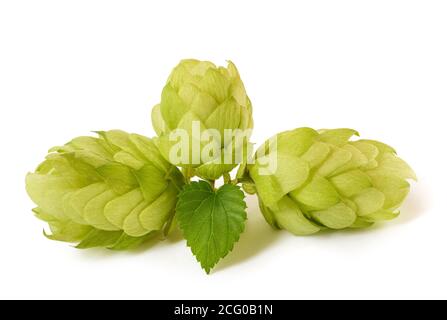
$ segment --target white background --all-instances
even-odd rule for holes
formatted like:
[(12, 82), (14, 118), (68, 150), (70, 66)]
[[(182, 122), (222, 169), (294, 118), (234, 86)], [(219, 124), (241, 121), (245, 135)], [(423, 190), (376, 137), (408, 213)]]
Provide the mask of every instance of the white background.
[[(445, 111), (447, 107), (447, 1), (240, 1), (58, 1), (11, 1), (0, 1), (0, 129), (1, 133), (0, 218), (0, 298), (146, 298), (150, 299), (199, 298), (287, 298), (447, 298), (447, 208), (446, 204), (447, 178)], [(249, 198), (247, 229), (231, 254), (207, 277), (178, 235), (171, 240), (153, 244), (131, 253), (115, 253), (102, 250), (79, 251), (67, 244), (49, 241), (42, 236), (43, 223), (34, 218), (31, 212), (33, 205), (25, 193), (24, 178), (44, 157), (47, 149), (94, 130), (121, 129), (151, 136), (150, 108), (158, 102), (162, 87), (171, 69), (180, 59), (189, 57), (211, 60), (221, 65), (231, 58), (238, 67), (254, 105), (255, 132), (253, 140), (259, 143), (277, 132), (302, 126), (318, 128), (350, 127), (359, 130), (363, 137), (381, 140), (395, 147), (401, 156), (411, 164), (420, 178), (403, 207), (401, 217), (393, 222), (366, 230), (297, 237), (273, 230), (263, 221), (254, 198)]]

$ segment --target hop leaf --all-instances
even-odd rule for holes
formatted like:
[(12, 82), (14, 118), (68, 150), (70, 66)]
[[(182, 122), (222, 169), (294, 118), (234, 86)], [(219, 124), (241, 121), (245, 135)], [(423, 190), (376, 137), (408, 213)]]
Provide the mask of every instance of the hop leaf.
[(152, 140), (139, 135), (126, 133), (122, 131), (99, 132), (99, 138), (91, 137), (78, 137), (62, 147), (53, 148), (34, 173), (29, 173), (26, 178), (26, 186), (29, 196), (38, 206), (34, 211), (37, 217), (47, 222), (51, 230), (50, 239), (78, 243), (78, 248), (105, 247), (116, 249), (127, 249), (138, 245), (146, 239), (154, 232), (162, 229), (172, 217), (176, 203), (176, 197), (183, 184), (183, 175), (162, 157)]
[[(276, 143), (271, 146), (266, 144), (257, 152), (255, 164), (247, 166), (248, 172), (254, 183), (245, 187), (250, 190), (256, 190), (259, 196), (261, 210), (269, 223), (298, 235), (312, 234), (326, 228), (337, 229), (365, 227), (379, 221), (390, 220), (399, 215), (398, 209), (411, 189), (407, 179), (416, 179), (414, 172), (403, 160), (397, 157), (394, 149), (380, 142), (369, 140), (350, 141), (351, 137), (358, 134), (355, 130), (347, 129), (323, 130), (318, 132), (309, 128), (301, 128), (276, 135)], [(272, 164), (276, 160), (275, 170), (268, 175), (260, 170), (268, 163)]]
[[(189, 150), (186, 162), (173, 163), (183, 167), (194, 167), (197, 174), (206, 179), (217, 179), (223, 174), (232, 170), (239, 163), (233, 156), (235, 147), (241, 149), (245, 146), (237, 146), (233, 141), (224, 141), (225, 129), (249, 129), (253, 128), (252, 107), (237, 69), (233, 63), (229, 62), (227, 68), (217, 67), (212, 62), (193, 60), (183, 60), (172, 72), (163, 90), (160, 104), (154, 107), (152, 113), (152, 122), (154, 129), (159, 137), (158, 141), (160, 149), (165, 158), (169, 160), (172, 147), (178, 142), (170, 140), (168, 135), (177, 129), (183, 129), (189, 134)], [(200, 154), (192, 147), (194, 143), (201, 143), (193, 139), (193, 122), (200, 124), (201, 134), (204, 130), (213, 129), (220, 134), (220, 141), (216, 142), (220, 151), (210, 155), (212, 159), (202, 159)], [(231, 157), (232, 163), (224, 163), (225, 154)]]
[(185, 187), (183, 191), (180, 193), (176, 211), (179, 225), (183, 232), (188, 244), (202, 267), (208, 273), (220, 259), (224, 257), (233, 249), (234, 243), (238, 241), (240, 235), (244, 229), (244, 223), (246, 219), (246, 206), (243, 192), (236, 186), (227, 183), (215, 192), (208, 182), (201, 181), (199, 182), (193, 182)]

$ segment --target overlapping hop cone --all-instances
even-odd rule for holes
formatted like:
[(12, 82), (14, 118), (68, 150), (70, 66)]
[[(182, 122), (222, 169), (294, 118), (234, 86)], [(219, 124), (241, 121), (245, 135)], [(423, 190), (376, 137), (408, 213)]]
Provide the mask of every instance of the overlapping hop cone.
[(126, 133), (122, 131), (99, 132), (99, 137), (79, 137), (60, 147), (53, 148), (34, 173), (29, 173), (26, 178), (26, 188), (30, 197), (38, 205), (34, 211), (37, 217), (47, 222), (52, 232), (47, 237), (51, 239), (78, 243), (81, 248), (100, 246), (116, 249), (126, 249), (138, 245), (154, 232), (168, 227), (173, 216), (178, 192), (183, 186), (183, 177), (177, 168), (169, 164), (160, 154), (152, 140), (139, 135)]
[[(226, 130), (244, 130), (253, 128), (252, 105), (248, 97), (236, 66), (230, 61), (227, 67), (216, 67), (212, 62), (193, 60), (183, 60), (173, 70), (163, 90), (160, 103), (153, 108), (152, 115), (152, 121), (154, 129), (158, 135), (158, 144), (162, 153), (167, 160), (173, 161), (170, 153), (178, 142), (170, 138), (170, 134), (181, 129), (188, 133), (189, 145), (187, 161), (173, 163), (183, 168), (192, 168), (197, 175), (205, 179), (217, 179), (225, 173), (230, 171), (237, 166), (238, 161), (232, 156), (238, 151), (234, 148), (245, 148), (247, 144), (237, 144), (234, 139), (224, 139)], [(199, 141), (202, 133), (209, 129), (213, 129), (220, 140), (218, 150), (205, 161), (193, 147), (194, 143), (205, 144), (209, 141)], [(199, 137), (194, 136), (194, 125), (200, 124)], [(224, 161), (225, 154), (231, 154), (230, 163)], [(194, 157), (199, 157), (198, 161), (194, 161)]]
[(246, 189), (258, 193), (260, 208), (267, 222), (273, 226), (287, 230), (297, 235), (306, 235), (315, 233), (323, 229), (338, 229), (366, 227), (378, 221), (391, 220), (399, 215), (398, 209), (411, 189), (407, 179), (416, 179), (415, 173), (404, 161), (397, 156), (394, 149), (383, 143), (371, 140), (350, 140), (354, 135), (358, 135), (355, 130), (347, 129), (323, 130), (317, 131), (310, 128), (300, 128), (281, 133), (276, 136), (258, 150), (254, 164), (249, 165), (245, 168), (253, 183), (246, 185)]

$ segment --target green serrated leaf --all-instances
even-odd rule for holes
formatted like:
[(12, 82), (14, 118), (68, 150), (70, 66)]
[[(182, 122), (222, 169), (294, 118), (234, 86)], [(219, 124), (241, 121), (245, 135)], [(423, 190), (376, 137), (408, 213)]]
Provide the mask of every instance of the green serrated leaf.
[(240, 235), (244, 229), (244, 223), (247, 217), (245, 212), (246, 206), (244, 199), (244, 194), (239, 187), (227, 183), (216, 191), (212, 188), (210, 184), (204, 181), (198, 181), (187, 185), (180, 194), (176, 209), (178, 222), (189, 246), (204, 270), (209, 273), (219, 260), (224, 257), (233, 249), (234, 243), (238, 241)]

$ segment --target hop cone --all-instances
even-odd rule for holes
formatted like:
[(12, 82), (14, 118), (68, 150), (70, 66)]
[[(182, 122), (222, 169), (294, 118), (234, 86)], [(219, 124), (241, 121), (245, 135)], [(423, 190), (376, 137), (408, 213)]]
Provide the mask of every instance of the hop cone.
[(163, 229), (172, 217), (178, 191), (184, 182), (180, 172), (163, 158), (151, 140), (142, 136), (118, 131), (98, 132), (99, 137), (78, 137), (64, 146), (53, 148), (34, 173), (29, 173), (26, 178), (27, 193), (38, 206), (34, 211), (38, 217), (48, 223), (52, 234), (46, 236), (50, 239), (71, 242), (78, 242), (80, 248), (102, 246), (117, 249), (124, 249), (138, 245), (154, 231)]
[[(182, 167), (194, 168), (196, 174), (206, 179), (216, 179), (224, 173), (229, 171), (235, 167), (237, 163), (223, 163), (224, 153), (234, 152), (234, 142), (224, 141), (225, 129), (239, 129), (244, 130), (253, 128), (252, 107), (237, 69), (233, 63), (229, 62), (227, 68), (217, 67), (212, 62), (193, 60), (182, 60), (172, 72), (163, 90), (160, 104), (154, 107), (152, 113), (152, 124), (159, 137), (158, 143), (161, 151), (166, 159), (170, 159), (169, 153), (176, 142), (169, 139), (169, 134), (178, 129), (183, 129), (191, 136), (189, 154), (187, 163), (173, 163)], [(201, 158), (196, 161), (192, 159), (200, 154), (192, 149), (193, 139), (198, 139), (193, 137), (193, 122), (200, 124), (201, 131), (208, 129), (214, 129), (221, 137), (219, 144), (220, 151), (207, 160)]]
[[(256, 190), (260, 199), (260, 207), (266, 219), (271, 225), (285, 229), (297, 235), (313, 234), (323, 229), (338, 229), (366, 227), (378, 221), (389, 220), (398, 216), (398, 210), (411, 188), (406, 179), (416, 179), (414, 172), (404, 161), (397, 157), (395, 151), (390, 147), (380, 142), (368, 140), (349, 141), (352, 136), (358, 135), (356, 131), (348, 129), (322, 130), (318, 132), (309, 128), (300, 128), (295, 130), (281, 133), (276, 136), (277, 145), (261, 147), (262, 153), (257, 152), (255, 164), (248, 166), (250, 176), (254, 183), (246, 188)], [(277, 160), (277, 170), (267, 174), (260, 172), (263, 164)]]

